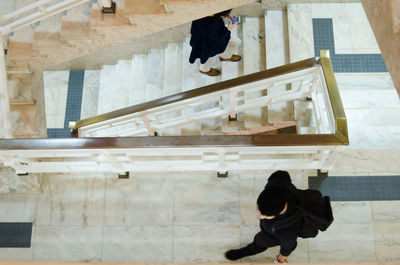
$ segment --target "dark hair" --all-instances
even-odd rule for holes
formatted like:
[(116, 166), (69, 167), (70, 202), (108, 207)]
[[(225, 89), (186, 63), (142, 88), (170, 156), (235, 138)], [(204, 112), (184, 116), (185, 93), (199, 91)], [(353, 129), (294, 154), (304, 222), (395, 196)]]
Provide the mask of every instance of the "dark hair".
[(271, 216), (276, 216), (280, 214), (280, 213), (284, 208), (287, 201), (287, 199), (283, 190), (276, 186), (269, 186), (271, 187), (266, 187), (261, 193), (258, 198), (257, 201), (258, 208), (262, 215)]
[(231, 13), (232, 9), (228, 9), (230, 10), (227, 10), (220, 12), (216, 14), (214, 14), (214, 16), (219, 18), (224, 17), (230, 16), (228, 15)]

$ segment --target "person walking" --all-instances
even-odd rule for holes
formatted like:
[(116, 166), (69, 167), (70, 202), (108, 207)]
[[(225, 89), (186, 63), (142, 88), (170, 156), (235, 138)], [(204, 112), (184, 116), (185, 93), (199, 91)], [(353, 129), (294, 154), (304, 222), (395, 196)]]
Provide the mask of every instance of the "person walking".
[(253, 242), (242, 248), (229, 250), (225, 253), (225, 257), (229, 260), (236, 260), (248, 256), (260, 253), (271, 247), (280, 246), (280, 251), (275, 258), (274, 262), (282, 263), (287, 262), (287, 258), (295, 249), (297, 245), (297, 237), (306, 238), (314, 237), (318, 234), (318, 230), (325, 231), (329, 225), (333, 222), (333, 217), (329, 197), (323, 197), (319, 191), (309, 189), (307, 190), (299, 190), (292, 184), (289, 173), (285, 171), (275, 171), (269, 178), (266, 186), (257, 199), (257, 206), (260, 213), (260, 225), (261, 231), (255, 235)]
[(211, 64), (215, 56), (218, 55), (221, 61), (227, 61), (236, 62), (241, 60), (241, 56), (233, 54), (241, 42), (239, 38), (231, 36), (231, 31), (238, 23), (233, 23), (229, 20), (228, 26), (226, 27), (222, 18), (225, 17), (232, 19), (236, 15), (231, 14), (231, 10), (227, 10), (220, 13), (193, 21), (190, 30), (191, 35), (190, 44), (192, 48), (189, 61), (192, 65), (197, 58), (200, 58), (200, 73), (212, 76), (216, 76), (222, 73), (219, 69), (211, 68)]

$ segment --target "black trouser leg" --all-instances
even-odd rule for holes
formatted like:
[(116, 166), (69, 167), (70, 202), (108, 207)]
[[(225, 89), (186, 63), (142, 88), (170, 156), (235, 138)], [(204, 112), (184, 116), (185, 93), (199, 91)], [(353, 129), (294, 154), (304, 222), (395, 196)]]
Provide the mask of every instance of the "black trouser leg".
[(267, 238), (263, 232), (260, 232), (254, 237), (254, 241), (245, 247), (239, 249), (231, 250), (227, 252), (226, 253), (226, 257), (231, 260), (235, 260), (248, 256), (254, 255), (262, 252), (266, 250), (270, 247), (271, 247), (279, 245), (279, 242), (272, 238)]

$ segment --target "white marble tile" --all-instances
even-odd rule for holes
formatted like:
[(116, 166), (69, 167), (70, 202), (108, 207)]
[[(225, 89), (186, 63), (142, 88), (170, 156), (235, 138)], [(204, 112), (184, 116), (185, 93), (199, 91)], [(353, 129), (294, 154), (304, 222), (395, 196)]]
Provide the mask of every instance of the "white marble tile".
[(81, 119), (82, 119), (97, 115), (97, 111), (99, 96), (100, 78), (101, 70), (85, 70), (85, 71), (82, 100)]
[[(252, 18), (246, 17), (243, 22), (243, 67), (245, 75), (251, 74), (265, 69), (265, 24), (262, 18)], [(256, 109), (246, 110), (244, 117), (245, 127), (248, 128), (264, 125), (267, 121), (266, 122), (267, 112), (267, 108), (254, 108)], [(256, 91), (258, 92), (249, 92), (244, 94), (246, 100), (252, 99), (261, 95), (263, 93)]]
[(371, 202), (339, 202), (333, 201), (331, 202), (333, 213), (335, 223), (351, 224), (366, 223), (372, 223), (372, 217)]
[[(183, 65), (182, 80), (182, 91), (186, 91), (201, 87), (202, 80), (199, 71), (200, 64), (200, 60), (198, 59), (192, 64), (189, 63), (189, 59), (191, 51), (190, 38), (185, 38), (183, 45), (183, 60), (182, 67)], [(196, 123), (191, 123), (181, 127), (181, 135), (200, 135), (201, 131), (201, 123), (195, 122)], [(185, 109), (187, 110), (182, 110), (182, 115), (191, 115), (195, 111), (190, 109)]]
[(102, 262), (129, 262), (136, 263), (140, 262), (147, 263), (172, 263), (172, 252), (173, 248), (172, 241), (173, 241), (172, 234), (173, 226), (164, 226), (160, 227), (156, 226), (142, 227), (138, 227), (104, 226), (104, 232), (103, 247)]
[(344, 5), (350, 18), (351, 30), (353, 53), (372, 53), (379, 54), (380, 50), (377, 43), (373, 32), (371, 28), (367, 17), (364, 11), (361, 3), (345, 3)]
[(103, 230), (103, 226), (36, 226), (35, 238), (33, 248), (33, 261), (58, 261), (81, 262), (101, 262), (101, 254)]
[(280, 66), (289, 63), (289, 46), (287, 27), (288, 29), (288, 20), (286, 11), (271, 10), (265, 12), (265, 28), (266, 62), (266, 68), (268, 69)]
[(379, 108), (363, 109), (345, 109), (346, 116), (349, 127), (350, 126), (400, 126), (400, 107), (398, 108), (385, 108), (377, 109)]
[(115, 110), (123, 108), (130, 106), (129, 102), (130, 100), (130, 92), (132, 84), (131, 73), (131, 67), (132, 63), (131, 60), (119, 60), (116, 65), (115, 76), (113, 77), (114, 93), (113, 98), (112, 109)]
[(345, 90), (367, 91), (368, 92), (372, 90), (388, 90), (395, 91), (392, 79), (391, 80), (390, 74), (386, 73), (336, 73), (335, 75), (339, 90), (341, 92)]
[(9, 194), (0, 194), (0, 222), (34, 222), (35, 220), (38, 201), (38, 194), (21, 194), (11, 193)]
[(114, 75), (116, 70), (116, 66), (114, 65), (103, 65), (101, 71), (100, 79), (99, 96), (98, 101), (97, 114), (100, 114), (112, 111), (113, 109), (113, 99), (115, 92), (114, 87), (115, 89), (115, 82), (120, 82), (114, 78)]
[(227, 262), (224, 256), (225, 251), (240, 245), (240, 230), (239, 226), (218, 226), (214, 225), (212, 226), (174, 226), (173, 259), (173, 263), (194, 263)]
[(131, 74), (132, 78), (132, 85), (129, 100), (130, 100), (129, 104), (134, 105), (139, 104), (144, 102), (146, 98), (147, 75), (147, 55), (144, 55), (134, 55), (132, 58)]
[(42, 187), (43, 193), (39, 198), (37, 214), (37, 225), (102, 225), (103, 221), (104, 207), (105, 179), (102, 174), (86, 175), (76, 176), (78, 175), (46, 174), (42, 180)]
[[(175, 94), (182, 92), (182, 73), (183, 69), (182, 62), (183, 64), (182, 48), (182, 44), (173, 43), (169, 43), (166, 47), (165, 52), (164, 81), (163, 96), (167, 96)], [(162, 135), (180, 135), (180, 127), (174, 127), (162, 131)], [(174, 111), (161, 116), (163, 120), (171, 119), (180, 116), (180, 111)]]
[(391, 222), (395, 223), (399, 222), (400, 218), (400, 201), (372, 201), (371, 203), (372, 207), (373, 219), (374, 222), (383, 222), (387, 223)]
[(193, 174), (187, 178), (183, 178), (175, 182), (174, 189), (174, 225), (240, 225), (239, 208), (239, 193), (238, 178), (234, 176), (227, 178), (217, 178), (214, 172), (197, 175)]
[(374, 223), (374, 229), (376, 244), (376, 250), (377, 262), (400, 262), (400, 223)]
[(15, 170), (9, 167), (4, 167), (0, 166), (0, 193), (8, 193), (12, 192), (19, 193), (40, 193), (40, 174), (31, 173), (28, 175), (22, 175), (20, 176), (16, 174)]
[(400, 158), (398, 154), (400, 153), (400, 147), (388, 149), (389, 148), (353, 149), (346, 149), (341, 152), (337, 157), (334, 163), (330, 172), (340, 175), (340, 174), (367, 173), (379, 172), (383, 174), (391, 174), (400, 172)]
[(142, 226), (148, 226), (161, 225), (165, 226), (172, 225), (173, 203), (173, 182), (161, 175), (135, 175), (128, 179), (108, 179), (105, 199), (105, 215), (104, 219), (106, 225), (119, 225)]
[(289, 3), (287, 7), (288, 21), (289, 50), (290, 52), (290, 62), (294, 62), (302, 60), (309, 58), (314, 57), (314, 44), (313, 40), (312, 17), (312, 9), (311, 11), (312, 4), (297, 4)]
[(309, 239), (309, 262), (312, 263), (335, 262), (374, 262), (376, 261), (374, 236), (372, 223), (360, 224), (351, 224), (335, 223), (335, 222), (324, 232), (320, 232), (316, 238)]
[(46, 116), (46, 120), (47, 128), (64, 128), (64, 123), (66, 107), (68, 89), (69, 71), (43, 71), (44, 85), (45, 104)]
[(0, 248), (0, 259), (2, 262), (7, 261), (13, 261), (15, 262), (16, 260), (21, 261), (32, 261), (32, 257), (33, 249), (31, 248)]
[(146, 101), (154, 100), (163, 97), (164, 73), (164, 66), (165, 54), (163, 49), (151, 49), (148, 54), (147, 61), (147, 76), (146, 97)]
[(375, 148), (396, 148), (400, 147), (400, 126), (366, 126), (360, 127), (351, 125), (351, 121), (349, 121), (348, 134), (349, 132), (349, 140), (350, 144), (349, 147), (354, 148), (364, 148), (368, 149)]
[[(374, 111), (378, 109), (382, 109), (387, 108), (400, 110), (400, 101), (395, 90), (387, 89), (382, 89), (380, 90), (367, 90), (363, 91), (359, 90), (344, 90), (340, 91), (340, 94), (346, 113), (351, 109), (369, 109), (370, 111)], [(389, 119), (382, 119), (388, 124)]]
[(173, 43), (169, 43), (165, 50), (165, 56), (164, 79), (164, 83), (163, 96), (166, 96), (182, 92), (182, 85), (183, 57), (182, 44)]

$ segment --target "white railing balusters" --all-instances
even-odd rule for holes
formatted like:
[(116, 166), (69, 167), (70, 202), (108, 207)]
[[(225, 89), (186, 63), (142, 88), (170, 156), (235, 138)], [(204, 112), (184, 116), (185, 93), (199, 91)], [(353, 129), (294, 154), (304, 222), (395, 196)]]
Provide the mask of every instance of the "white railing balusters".
[[(128, 115), (86, 126), (79, 128), (79, 136), (82, 137), (88, 136), (88, 131), (93, 135), (100, 136), (153, 135), (154, 131), (158, 132), (173, 127), (179, 127), (191, 122), (198, 122), (204, 120), (226, 116), (233, 118), (238, 114), (248, 110), (308, 97), (312, 95), (313, 99), (314, 113), (318, 129), (320, 133), (328, 132), (335, 132), (335, 124), (330, 121), (334, 120), (333, 113), (327, 108), (320, 109), (322, 103), (329, 105), (329, 99), (326, 100), (326, 86), (321, 86), (324, 76), (320, 74), (320, 64), (306, 69), (246, 84), (241, 85), (212, 93), (150, 109), (145, 111), (146, 117), (139, 113), (133, 113)], [(263, 96), (261, 91), (275, 86), (292, 84), (293, 82), (297, 82), (293, 89)], [(245, 100), (243, 95), (245, 91), (259, 96), (250, 98)], [(135, 127), (126, 128), (125, 124), (134, 123), (138, 120), (143, 122)], [(166, 113), (175, 112), (180, 114), (172, 118), (164, 118)], [(200, 106), (205, 106), (210, 103), (216, 103), (217, 107), (205, 109)], [(104, 130), (104, 125), (108, 125), (114, 128), (113, 130)], [(324, 102), (318, 102), (321, 94)], [(321, 115), (330, 115), (329, 119)], [(150, 120), (150, 116), (156, 118)], [(188, 115), (184, 113), (193, 113)]]

